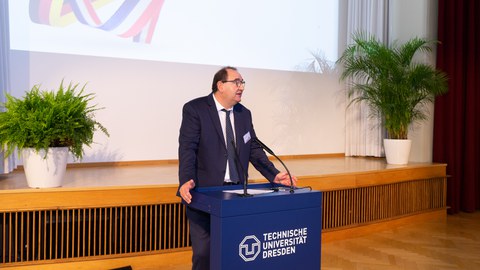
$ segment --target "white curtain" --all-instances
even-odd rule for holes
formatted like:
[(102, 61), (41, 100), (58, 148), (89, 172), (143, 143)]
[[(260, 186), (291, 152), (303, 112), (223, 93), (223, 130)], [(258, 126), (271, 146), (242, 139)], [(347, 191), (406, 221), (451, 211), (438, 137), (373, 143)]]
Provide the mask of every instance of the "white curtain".
[[(353, 103), (346, 109), (346, 133), (345, 156), (371, 156), (380, 157), (384, 156), (382, 144), (385, 133), (380, 120), (376, 120), (369, 117), (369, 109), (365, 104)], [(347, 44), (352, 44), (352, 33), (359, 32), (374, 35), (381, 41), (388, 43), (388, 0), (348, 0)], [(350, 104), (350, 100), (347, 96), (347, 104)]]
[[(9, 75), (10, 65), (10, 56), (9, 58), (10, 50), (9, 30), (8, 13), (8, 1), (0, 0), (0, 36), (1, 40), (0, 49), (0, 101), (1, 103), (5, 102), (5, 92), (10, 93), (10, 79)], [(5, 158), (2, 149), (0, 149), (0, 173), (8, 173), (12, 171), (16, 167), (15, 162), (15, 157), (11, 156)]]

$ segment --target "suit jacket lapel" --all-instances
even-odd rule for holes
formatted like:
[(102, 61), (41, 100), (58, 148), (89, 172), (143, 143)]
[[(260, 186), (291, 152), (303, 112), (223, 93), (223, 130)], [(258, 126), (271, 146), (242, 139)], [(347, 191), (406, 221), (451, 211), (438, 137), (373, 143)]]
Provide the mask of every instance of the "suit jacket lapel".
[(233, 107), (233, 111), (235, 120), (235, 128), (234, 126), (235, 132), (235, 138), (237, 151), (239, 155), (242, 150), (244, 144), (243, 141), (243, 131), (244, 133), (243, 124), (243, 117), (242, 112), (239, 108), (238, 104)]
[[(218, 136), (220, 137), (222, 142), (223, 142), (225, 141), (221, 125), (219, 117), (219, 114), (215, 105), (215, 103), (213, 99), (213, 94), (209, 94), (207, 97), (207, 102), (209, 106), (208, 113), (209, 111), (209, 115), (212, 121)], [(226, 146), (224, 142), (223, 146), (224, 144), (224, 146), (226, 150)]]

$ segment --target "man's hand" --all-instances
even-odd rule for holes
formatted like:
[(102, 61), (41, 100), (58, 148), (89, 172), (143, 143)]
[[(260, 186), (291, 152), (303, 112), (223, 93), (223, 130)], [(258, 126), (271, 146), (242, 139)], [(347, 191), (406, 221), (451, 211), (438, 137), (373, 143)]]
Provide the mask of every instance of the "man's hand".
[[(281, 172), (277, 174), (273, 182), (276, 183), (287, 186), (289, 186), (291, 185), (289, 176), (287, 172)], [(292, 176), (292, 183), (295, 188), (297, 185), (297, 178), (294, 176)]]
[(192, 179), (187, 182), (183, 184), (180, 188), (180, 195), (183, 200), (188, 204), (192, 203), (191, 202), (192, 197), (190, 191), (192, 189), (195, 187), (195, 183), (193, 179)]

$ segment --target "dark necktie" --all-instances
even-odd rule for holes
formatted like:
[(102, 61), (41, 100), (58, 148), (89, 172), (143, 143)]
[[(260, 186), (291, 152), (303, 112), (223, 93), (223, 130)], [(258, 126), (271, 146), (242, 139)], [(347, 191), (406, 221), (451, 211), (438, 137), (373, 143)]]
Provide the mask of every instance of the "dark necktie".
[(232, 126), (230, 118), (230, 111), (225, 110), (227, 109), (222, 109), (226, 114), (226, 144), (228, 156), (228, 163), (230, 175), (230, 180), (235, 183), (239, 182), (239, 177), (236, 165), (235, 164), (235, 149), (233, 143), (234, 145), (234, 135)]

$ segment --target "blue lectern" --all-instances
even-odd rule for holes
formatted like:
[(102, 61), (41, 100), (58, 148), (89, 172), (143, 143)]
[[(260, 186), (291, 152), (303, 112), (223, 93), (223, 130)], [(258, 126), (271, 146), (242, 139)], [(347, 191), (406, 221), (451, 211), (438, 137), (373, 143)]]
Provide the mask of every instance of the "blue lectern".
[(248, 186), (249, 193), (256, 193), (250, 197), (243, 197), (233, 192), (244, 193), (240, 186), (208, 187), (192, 190), (192, 202), (189, 206), (211, 214), (211, 270), (222, 269), (303, 269), (320, 269), (321, 253), (321, 192), (307, 189), (296, 189), (294, 193), (290, 193), (288, 187), (274, 192), (268, 192), (272, 184), (256, 184)]

